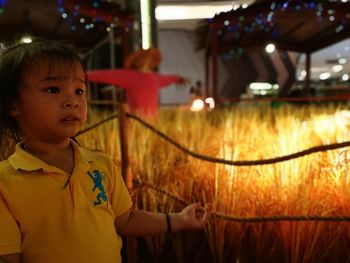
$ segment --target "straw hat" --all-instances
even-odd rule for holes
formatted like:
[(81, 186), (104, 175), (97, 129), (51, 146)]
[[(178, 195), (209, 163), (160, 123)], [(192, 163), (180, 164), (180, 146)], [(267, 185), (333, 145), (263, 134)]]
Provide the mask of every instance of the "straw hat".
[(129, 69), (148, 70), (152, 70), (156, 69), (159, 65), (161, 61), (161, 54), (158, 48), (150, 48), (148, 49), (141, 49), (136, 51), (127, 57), (125, 63), (125, 68)]

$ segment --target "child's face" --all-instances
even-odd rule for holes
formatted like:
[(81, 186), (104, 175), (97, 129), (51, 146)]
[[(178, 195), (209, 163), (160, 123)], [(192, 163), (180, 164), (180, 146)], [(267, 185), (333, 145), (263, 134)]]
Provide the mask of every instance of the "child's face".
[(69, 139), (77, 133), (85, 122), (87, 113), (87, 104), (85, 79), (85, 75), (81, 65), (78, 61), (73, 63), (69, 61), (63, 63), (59, 62), (49, 62), (48, 60), (44, 60), (34, 64), (30, 70), (24, 74), (18, 100), (16, 100), (11, 108), (11, 116), (15, 118), (25, 139), (44, 140), (48, 142), (58, 142)]

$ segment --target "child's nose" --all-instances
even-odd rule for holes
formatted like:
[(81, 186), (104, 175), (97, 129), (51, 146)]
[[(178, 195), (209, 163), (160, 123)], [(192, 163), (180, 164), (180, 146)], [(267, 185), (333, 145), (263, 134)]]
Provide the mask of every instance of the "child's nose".
[(67, 108), (68, 108), (72, 107), (75, 108), (79, 106), (79, 103), (77, 102), (65, 102), (64, 106)]
[(78, 99), (74, 98), (71, 98), (67, 99), (64, 103), (64, 107), (67, 108), (74, 108), (79, 107), (80, 103), (79, 103)]

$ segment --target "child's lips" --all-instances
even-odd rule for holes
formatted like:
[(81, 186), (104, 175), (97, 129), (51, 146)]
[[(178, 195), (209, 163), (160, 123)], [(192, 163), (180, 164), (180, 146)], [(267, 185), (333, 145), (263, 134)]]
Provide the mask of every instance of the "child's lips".
[(61, 119), (61, 121), (69, 122), (80, 121), (80, 119), (76, 116), (71, 115), (67, 116)]

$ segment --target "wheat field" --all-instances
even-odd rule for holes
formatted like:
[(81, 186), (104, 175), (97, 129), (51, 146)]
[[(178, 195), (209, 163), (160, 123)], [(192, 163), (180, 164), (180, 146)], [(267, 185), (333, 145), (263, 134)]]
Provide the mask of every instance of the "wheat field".
[[(135, 188), (132, 192), (136, 208), (162, 212), (180, 210), (185, 205), (172, 196), (190, 202), (212, 203), (215, 211), (229, 215), (244, 217), (259, 217), (289, 215), (350, 216), (349, 160), (350, 153), (348, 148), (315, 153), (287, 161), (268, 165), (232, 166), (200, 160), (186, 154), (156, 135), (134, 120), (128, 120), (127, 125), (128, 149), (131, 173), (135, 180), (141, 180), (163, 190), (170, 195), (145, 187)], [(208, 112), (191, 112), (185, 108), (161, 108), (157, 120), (152, 121), (152, 125), (180, 144), (194, 152), (218, 158), (230, 160), (257, 160), (273, 158), (301, 151), (311, 147), (346, 141), (350, 140), (349, 128), (350, 120), (346, 114), (347, 104), (295, 105), (285, 104), (276, 108), (266, 104), (224, 107)], [(142, 238), (133, 241), (137, 248), (137, 253), (132, 256), (136, 262), (272, 262), (292, 263), (309, 262), (350, 262), (350, 232), (349, 222), (306, 221), (250, 222), (237, 222), (212, 216), (204, 231), (186, 231), (174, 234), (169, 237), (162, 236)], [(79, 136), (78, 140), (82, 145), (107, 152), (118, 162), (120, 159), (118, 121), (113, 120)], [(91, 109), (86, 127), (113, 113), (106, 110)]]

